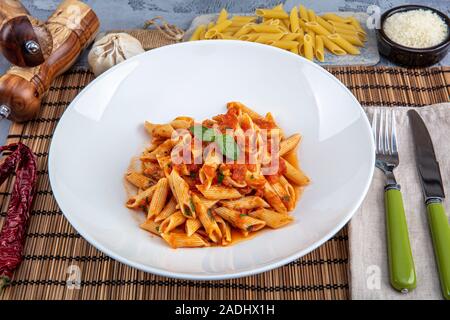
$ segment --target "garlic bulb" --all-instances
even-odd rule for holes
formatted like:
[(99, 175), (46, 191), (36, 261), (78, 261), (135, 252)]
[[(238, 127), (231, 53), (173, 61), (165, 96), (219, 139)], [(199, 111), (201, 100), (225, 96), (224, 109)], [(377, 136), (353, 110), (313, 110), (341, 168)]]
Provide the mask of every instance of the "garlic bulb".
[(108, 34), (97, 40), (94, 44), (88, 56), (88, 61), (92, 71), (97, 76), (104, 72), (113, 66), (131, 57), (139, 54), (145, 52), (139, 40), (125, 33), (111, 33), (113, 34)]

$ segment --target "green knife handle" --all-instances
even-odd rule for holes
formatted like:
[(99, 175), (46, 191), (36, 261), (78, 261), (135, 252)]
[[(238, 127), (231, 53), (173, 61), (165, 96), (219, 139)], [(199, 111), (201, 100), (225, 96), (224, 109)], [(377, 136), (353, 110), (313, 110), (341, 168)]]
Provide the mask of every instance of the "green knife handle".
[(443, 295), (446, 300), (450, 300), (450, 228), (447, 216), (446, 216), (444, 208), (440, 200), (437, 202), (429, 202), (427, 205), (428, 218), (432, 236), (437, 264), (440, 277), (441, 286)]
[(395, 289), (404, 293), (408, 292), (416, 288), (416, 276), (414, 263), (409, 239), (408, 230), (401, 192), (398, 185), (397, 188), (390, 188), (385, 191), (385, 205), (386, 215), (387, 237), (387, 242), (389, 259), (390, 277), (391, 284)]

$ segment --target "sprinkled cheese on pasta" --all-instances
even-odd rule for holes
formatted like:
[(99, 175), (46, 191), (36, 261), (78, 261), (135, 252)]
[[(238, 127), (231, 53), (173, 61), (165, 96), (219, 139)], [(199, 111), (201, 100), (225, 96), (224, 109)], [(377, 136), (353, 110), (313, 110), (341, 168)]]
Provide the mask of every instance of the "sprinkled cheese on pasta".
[(435, 46), (443, 42), (446, 38), (448, 34), (448, 28), (445, 22), (435, 13), (429, 10), (418, 9), (404, 12), (396, 13), (386, 19), (383, 25), (383, 29), (386, 35), (393, 41), (404, 46), (414, 48), (426, 48)]

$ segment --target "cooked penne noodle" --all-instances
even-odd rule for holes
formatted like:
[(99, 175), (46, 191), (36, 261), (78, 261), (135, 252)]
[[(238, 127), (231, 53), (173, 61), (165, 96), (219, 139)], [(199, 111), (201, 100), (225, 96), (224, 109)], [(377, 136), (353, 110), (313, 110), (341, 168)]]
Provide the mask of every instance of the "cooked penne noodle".
[(319, 22), (313, 21), (315, 22), (307, 22), (306, 25), (308, 28), (309, 29), (313, 31), (316, 35), (327, 35), (331, 34), (330, 32), (318, 23)]
[(285, 175), (287, 179), (291, 181), (295, 184), (299, 186), (303, 186), (308, 185), (310, 181), (308, 177), (304, 174), (302, 170), (296, 168), (291, 164), (287, 161), (285, 161), (286, 167), (286, 171)]
[(278, 212), (282, 213), (286, 213), (287, 209), (283, 203), (281, 199), (270, 184), (269, 182), (266, 182), (263, 189), (264, 197), (266, 200), (270, 205), (272, 207)]
[(184, 223), (186, 220), (185, 216), (180, 212), (182, 211), (177, 211), (171, 215), (164, 220), (160, 225), (159, 229), (160, 233), (168, 233)]
[(212, 38), (219, 33), (220, 33), (224, 30), (231, 25), (232, 21), (230, 20), (225, 20), (219, 24), (217, 24), (206, 32), (205, 34), (205, 38), (207, 39), (211, 39)]
[(202, 224), (198, 218), (194, 219), (187, 219), (187, 220), (185, 224), (185, 231), (188, 236), (191, 236), (196, 232), (202, 227)]
[(285, 12), (283, 10), (265, 9), (256, 9), (256, 15), (262, 17), (266, 18), (283, 19), (289, 18), (289, 15)]
[(227, 109), (229, 109), (233, 107), (237, 107), (238, 108), (243, 112), (249, 115), (252, 120), (257, 119), (263, 118), (262, 116), (253, 110), (243, 104), (239, 102), (231, 102), (227, 103)]
[(171, 138), (174, 131), (174, 128), (169, 124), (165, 124), (161, 125), (155, 125), (152, 130), (152, 136), (156, 137), (167, 138)]
[(260, 209), (251, 212), (248, 214), (252, 217), (256, 218), (265, 222), (267, 226), (274, 229), (282, 227), (292, 222), (293, 220), (292, 216), (285, 214), (266, 209)]
[(236, 227), (247, 232), (252, 232), (257, 231), (263, 228), (267, 224), (263, 221), (252, 217), (246, 214), (243, 214), (235, 210), (230, 209), (225, 207), (219, 207), (214, 210), (215, 214), (216, 213), (231, 224)]
[(172, 170), (171, 174), (169, 176), (169, 183), (173, 194), (177, 200), (179, 208), (183, 214), (186, 218), (196, 218), (195, 208), (193, 206), (191, 198), (189, 191), (189, 186), (183, 178), (179, 174), (176, 170)]
[(227, 20), (228, 14), (227, 10), (226, 9), (222, 9), (219, 14), (217, 19), (216, 24), (219, 24)]
[(298, 199), (296, 190), (295, 189), (287, 180), (284, 176), (280, 176), (279, 178), (279, 182), (281, 183), (283, 187), (287, 192), (290, 198), (288, 199), (286, 199), (286, 206), (288, 210), (288, 211), (292, 211), (295, 207), (295, 204)]
[(196, 185), (197, 189), (202, 193), (205, 198), (212, 200), (218, 200), (233, 199), (240, 198), (241, 194), (235, 188), (227, 187), (216, 185), (211, 186), (210, 188), (206, 188), (205, 186), (201, 185)]
[(164, 220), (175, 212), (176, 210), (177, 203), (174, 197), (172, 196), (160, 213), (154, 218), (155, 222), (160, 222)]
[(298, 32), (300, 28), (299, 21), (298, 11), (296, 6), (295, 6), (291, 9), (290, 14), (290, 28), (291, 32), (296, 33)]
[(338, 45), (348, 53), (353, 55), (357, 55), (360, 54), (360, 51), (354, 46), (346, 40), (342, 38), (339, 34), (330, 34), (332, 35), (328, 35), (327, 38), (332, 41)]
[(173, 232), (168, 234), (161, 234), (162, 238), (173, 248), (181, 248), (186, 247), (184, 248), (201, 247), (209, 247), (210, 245), (206, 240), (196, 233), (190, 236), (188, 236), (184, 233)]
[(299, 5), (299, 13), (300, 19), (301, 19), (305, 22), (309, 21), (308, 12), (305, 6), (301, 5)]
[(169, 124), (175, 129), (186, 129), (190, 128), (193, 124), (193, 120), (179, 119), (175, 119)]
[(204, 37), (204, 35), (206, 30), (206, 26), (202, 24), (203, 25), (199, 25), (192, 35), (190, 39), (190, 41), (192, 41), (201, 40), (203, 34)]
[(216, 214), (213, 214), (213, 215), (220, 230), (222, 235), (221, 243), (224, 247), (225, 246), (231, 243), (232, 240), (231, 229), (229, 225), (223, 218)]
[(144, 205), (148, 202), (148, 198), (152, 197), (153, 194), (155, 190), (155, 186), (152, 186), (134, 196), (130, 197), (127, 201), (126, 206), (133, 209), (138, 208)]
[(324, 60), (324, 46), (323, 42), (322, 37), (318, 36), (316, 36), (315, 41), (315, 45), (314, 50), (315, 56), (317, 60), (323, 62)]
[(282, 156), (296, 148), (301, 140), (301, 135), (299, 134), (295, 134), (282, 141), (281, 140), (280, 145), (279, 155)]
[(248, 196), (237, 200), (222, 201), (221, 204), (225, 207), (236, 210), (247, 209), (249, 210), (259, 208), (268, 208), (271, 206), (263, 199), (257, 196)]
[(193, 194), (192, 199), (196, 210), (197, 216), (204, 228), (208, 236), (213, 242), (217, 243), (222, 239), (222, 235), (220, 229), (217, 224), (213, 216), (211, 209), (207, 209), (205, 205), (204, 205), (199, 197)]
[(126, 180), (135, 186), (140, 189), (147, 189), (150, 185), (151, 180), (147, 177), (140, 173), (136, 172), (130, 172), (125, 175)]
[(314, 58), (313, 49), (313, 39), (310, 34), (305, 34), (303, 41), (303, 50), (305, 58), (311, 60), (311, 62)]
[(278, 180), (277, 182), (272, 182), (270, 183), (272, 188), (281, 200), (283, 204), (289, 212), (293, 209), (293, 202), (291, 201), (291, 197), (284, 185)]
[(152, 220), (148, 219), (146, 221), (141, 224), (140, 223), (140, 228), (141, 228), (154, 234), (160, 236), (160, 229), (159, 231), (160, 226), (159, 224)]
[(147, 215), (147, 219), (149, 219), (156, 215), (158, 215), (163, 209), (164, 208), (169, 190), (169, 186), (167, 178), (161, 178), (156, 185), (155, 188), (148, 210)]
[(332, 53), (336, 55), (345, 55), (346, 53), (346, 51), (342, 49), (342, 48), (332, 41), (326, 36), (321, 36), (325, 48), (327, 49)]

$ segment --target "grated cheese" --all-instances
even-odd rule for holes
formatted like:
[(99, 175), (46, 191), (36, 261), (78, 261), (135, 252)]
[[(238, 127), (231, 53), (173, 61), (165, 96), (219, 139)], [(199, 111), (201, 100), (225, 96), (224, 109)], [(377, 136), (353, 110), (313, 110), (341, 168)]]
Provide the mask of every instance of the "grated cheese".
[(393, 41), (404, 46), (414, 48), (428, 48), (440, 44), (446, 39), (448, 32), (448, 27), (441, 17), (437, 14), (429, 10), (419, 9), (396, 13), (386, 19), (383, 25), (383, 29), (386, 35)]

